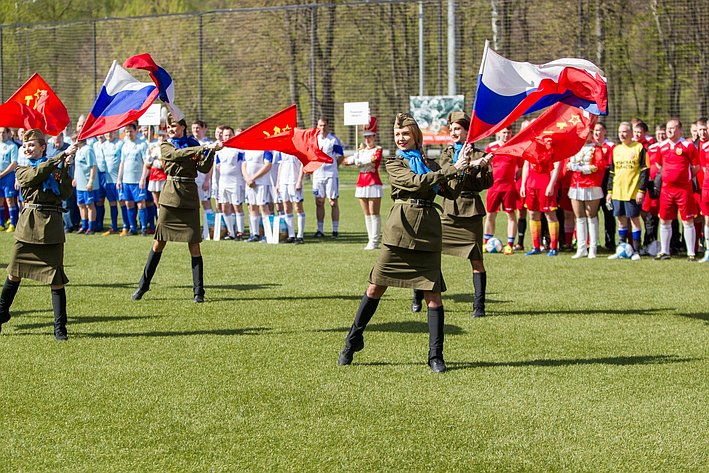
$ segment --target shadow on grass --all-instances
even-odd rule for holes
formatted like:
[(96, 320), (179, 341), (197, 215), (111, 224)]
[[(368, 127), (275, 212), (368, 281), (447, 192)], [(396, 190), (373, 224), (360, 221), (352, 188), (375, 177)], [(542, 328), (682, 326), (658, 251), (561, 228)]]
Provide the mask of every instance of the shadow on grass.
[(578, 308), (580, 309), (556, 310), (502, 310), (489, 313), (489, 315), (499, 316), (540, 315), (661, 315), (674, 312), (675, 309), (671, 308), (628, 309), (620, 309), (615, 308), (601, 309), (590, 309)]
[(367, 234), (362, 232), (346, 233), (339, 232), (338, 238), (332, 238), (331, 233), (325, 231), (325, 237), (317, 238), (313, 238), (311, 234), (310, 236), (305, 238), (305, 243), (307, 244), (316, 243), (337, 242), (356, 243), (354, 242), (366, 243), (368, 238)]
[(205, 298), (205, 302), (232, 301), (299, 301), (322, 300), (354, 300), (359, 301), (363, 297), (360, 295), (356, 296), (350, 295), (326, 295), (304, 296), (275, 296), (253, 297), (210, 297), (208, 294)]
[(640, 355), (636, 356), (601, 357), (597, 358), (575, 359), (545, 359), (505, 362), (452, 362), (448, 363), (449, 370), (494, 367), (556, 367), (586, 365), (605, 365), (626, 366), (656, 364), (683, 363), (698, 360), (698, 358), (681, 358), (675, 355)]
[[(217, 290), (239, 290), (237, 291), (255, 290), (270, 289), (283, 286), (282, 284), (268, 283), (259, 283), (255, 284), (235, 284), (215, 285), (209, 284), (204, 287), (208, 292), (210, 289)], [(191, 289), (194, 287), (190, 285), (172, 285), (165, 287), (184, 289)]]
[[(446, 300), (451, 300), (457, 303), (472, 303), (474, 298), (473, 293), (469, 294), (455, 294), (449, 295), (445, 293), (443, 297), (445, 303)], [(486, 294), (486, 303), (506, 304), (514, 301), (508, 300), (501, 300), (491, 299), (487, 297), (490, 293)]]
[(137, 283), (138, 282), (134, 281), (129, 283), (94, 283), (76, 284), (72, 283), (68, 286), (69, 288), (76, 287), (85, 287), (108, 288), (133, 288), (137, 287)]
[[(76, 317), (68, 316), (68, 325), (74, 325), (91, 323), (114, 322), (134, 320), (141, 320), (155, 318), (152, 316), (80, 316)], [(42, 323), (29, 323), (25, 324), (21, 323), (15, 325), (16, 328), (20, 330), (28, 330), (41, 328), (54, 325), (50, 310), (46, 318), (46, 322)]]
[(679, 313), (675, 315), (677, 315), (683, 317), (700, 320), (702, 320), (708, 323), (709, 323), (709, 314), (707, 313)]
[[(410, 333), (428, 333), (428, 326), (426, 322), (411, 320), (410, 321), (396, 322), (372, 323), (368, 324), (365, 332), (387, 332)], [(445, 335), (459, 335), (466, 332), (460, 327), (455, 325), (445, 324)], [(334, 332), (346, 334), (351, 327), (343, 327), (339, 328), (318, 329), (316, 332)]]
[(75, 334), (79, 337), (94, 338), (119, 338), (142, 337), (171, 337), (194, 336), (205, 335), (228, 336), (258, 335), (272, 330), (270, 328), (262, 327), (249, 327), (247, 328), (221, 329), (203, 330), (175, 331), (158, 331), (136, 332), (79, 332)]

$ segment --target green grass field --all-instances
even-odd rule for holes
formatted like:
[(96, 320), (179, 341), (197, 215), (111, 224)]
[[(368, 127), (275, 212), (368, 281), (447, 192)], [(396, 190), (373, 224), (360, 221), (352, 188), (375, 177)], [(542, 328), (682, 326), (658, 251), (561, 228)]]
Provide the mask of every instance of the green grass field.
[[(402, 289), (389, 289), (365, 335), (367, 346), (347, 368), (335, 362), (378, 252), (365, 252), (364, 222), (350, 185), (342, 185), (342, 236), (337, 242), (308, 240), (302, 246), (204, 242), (206, 303), (198, 306), (191, 301), (191, 276), (186, 245), (169, 243), (150, 292), (139, 303), (130, 300), (150, 245), (150, 239), (68, 235), (66, 250), (70, 341), (64, 344), (53, 341), (49, 287), (24, 280), (13, 307), (13, 318), (0, 333), (0, 471), (332, 471), (709, 471), (709, 334), (709, 267), (675, 259), (665, 262), (588, 260), (572, 261), (568, 252), (557, 258), (489, 255), (484, 259), (489, 275), (488, 318), (471, 320), (471, 271), (467, 261), (444, 256), (443, 269), (449, 289), (445, 294), (447, 374), (435, 375), (426, 367), (427, 333), (425, 315), (409, 313), (410, 292)], [(0, 234), (0, 261), (7, 263), (12, 234)], [(315, 228), (312, 197), (306, 197), (309, 236)]]

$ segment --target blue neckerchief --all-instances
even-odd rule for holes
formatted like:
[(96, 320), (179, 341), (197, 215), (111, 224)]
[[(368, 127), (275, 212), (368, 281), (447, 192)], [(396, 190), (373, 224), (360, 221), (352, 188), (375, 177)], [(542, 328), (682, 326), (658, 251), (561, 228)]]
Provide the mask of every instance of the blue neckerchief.
[[(60, 196), (60, 190), (59, 185), (51, 172), (50, 174), (42, 183), (44, 192), (48, 192), (47, 191), (51, 192), (57, 196)], [(48, 157), (42, 157), (38, 159), (28, 159), (29, 166), (33, 168), (37, 168), (39, 164), (48, 161)]]
[(432, 171), (425, 165), (420, 150), (409, 150), (403, 151), (397, 148), (396, 155), (406, 160), (410, 168), (414, 173), (419, 174), (425, 174)]
[(457, 163), (458, 158), (461, 151), (464, 145), (461, 143), (455, 142), (453, 145), (455, 151), (453, 159), (453, 164)]
[(200, 144), (194, 137), (185, 135), (179, 138), (170, 138), (169, 140), (175, 147), (179, 149), (196, 146), (200, 146)]

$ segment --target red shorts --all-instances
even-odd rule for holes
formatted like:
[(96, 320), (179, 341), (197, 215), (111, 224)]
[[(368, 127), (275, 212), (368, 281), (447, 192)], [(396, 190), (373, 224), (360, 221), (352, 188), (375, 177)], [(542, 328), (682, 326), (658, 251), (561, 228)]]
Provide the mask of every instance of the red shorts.
[(523, 210), (525, 207), (524, 202), (524, 198), (522, 198), (520, 193), (521, 187), (521, 179), (520, 179), (516, 181), (517, 199), (516, 209), (519, 210)]
[(652, 214), (650, 215), (658, 216), (659, 212), (659, 199), (652, 199), (646, 194), (644, 201), (643, 199), (642, 210), (644, 212)]
[(561, 188), (561, 195), (559, 199), (559, 206), (563, 211), (573, 212), (573, 209), (571, 201), (569, 197), (569, 188)]
[(703, 189), (700, 207), (700, 212), (701, 210), (702, 215), (706, 217), (709, 216), (709, 189)]
[(498, 212), (501, 205), (504, 212), (514, 212), (517, 208), (517, 204), (519, 196), (515, 189), (507, 190), (499, 190), (488, 189), (486, 197), (486, 207), (488, 212)]
[(554, 211), (558, 208), (556, 195), (546, 196), (544, 189), (537, 189), (531, 188), (526, 190), (526, 196), (524, 200), (526, 208), (531, 211), (550, 212)]
[(659, 202), (659, 217), (663, 220), (673, 220), (676, 216), (679, 210), (681, 220), (689, 220), (694, 218), (697, 214), (693, 192), (691, 188), (672, 188), (662, 186)]

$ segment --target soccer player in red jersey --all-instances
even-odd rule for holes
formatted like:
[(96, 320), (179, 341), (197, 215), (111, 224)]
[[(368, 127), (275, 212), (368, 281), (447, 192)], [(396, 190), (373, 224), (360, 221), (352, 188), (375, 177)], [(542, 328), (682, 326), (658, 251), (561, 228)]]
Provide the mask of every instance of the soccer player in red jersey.
[(694, 221), (695, 229), (697, 236), (695, 244), (695, 254), (698, 249), (700, 239), (704, 241), (704, 245), (706, 249), (706, 232), (703, 232), (703, 220), (702, 216), (706, 217), (707, 213), (702, 210), (702, 188), (705, 177), (704, 168), (701, 163), (705, 152), (704, 146), (709, 140), (708, 118), (702, 117), (696, 121), (698, 138), (694, 144), (698, 151), (699, 161), (700, 165), (696, 175), (696, 179), (693, 183), (695, 205), (698, 211)]
[(693, 220), (697, 213), (692, 188), (691, 180), (698, 170), (699, 164), (698, 152), (694, 144), (682, 138), (682, 127), (679, 119), (672, 119), (667, 122), (666, 131), (668, 139), (661, 143), (659, 153), (657, 157), (656, 166), (662, 175), (662, 186), (660, 192), (660, 234), (661, 252), (656, 256), (657, 260), (669, 259), (670, 241), (672, 234), (671, 220), (676, 217), (678, 209), (684, 226), (684, 237), (689, 261), (695, 261), (695, 246), (696, 234)]
[(525, 161), (522, 173), (521, 195), (524, 199), (526, 208), (530, 211), (530, 226), (532, 234), (533, 248), (526, 253), (527, 256), (541, 254), (541, 239), (542, 229), (541, 214), (544, 213), (548, 221), (550, 237), (550, 250), (547, 256), (558, 256), (558, 248), (559, 224), (555, 211), (558, 207), (556, 186), (559, 176), (560, 162), (535, 164)]
[[(493, 237), (495, 232), (495, 225), (497, 214), (500, 208), (507, 214), (507, 242), (502, 253), (506, 255), (512, 254), (517, 228), (517, 221), (516, 210), (519, 197), (515, 180), (521, 170), (522, 164), (518, 158), (501, 154), (496, 154), (491, 162), (494, 181), (492, 186), (487, 190), (486, 201), (487, 213), (485, 225), (483, 248), (489, 239)], [(511, 138), (513, 130), (509, 127), (498, 132), (498, 140), (488, 145), (484, 153), (493, 153)]]

